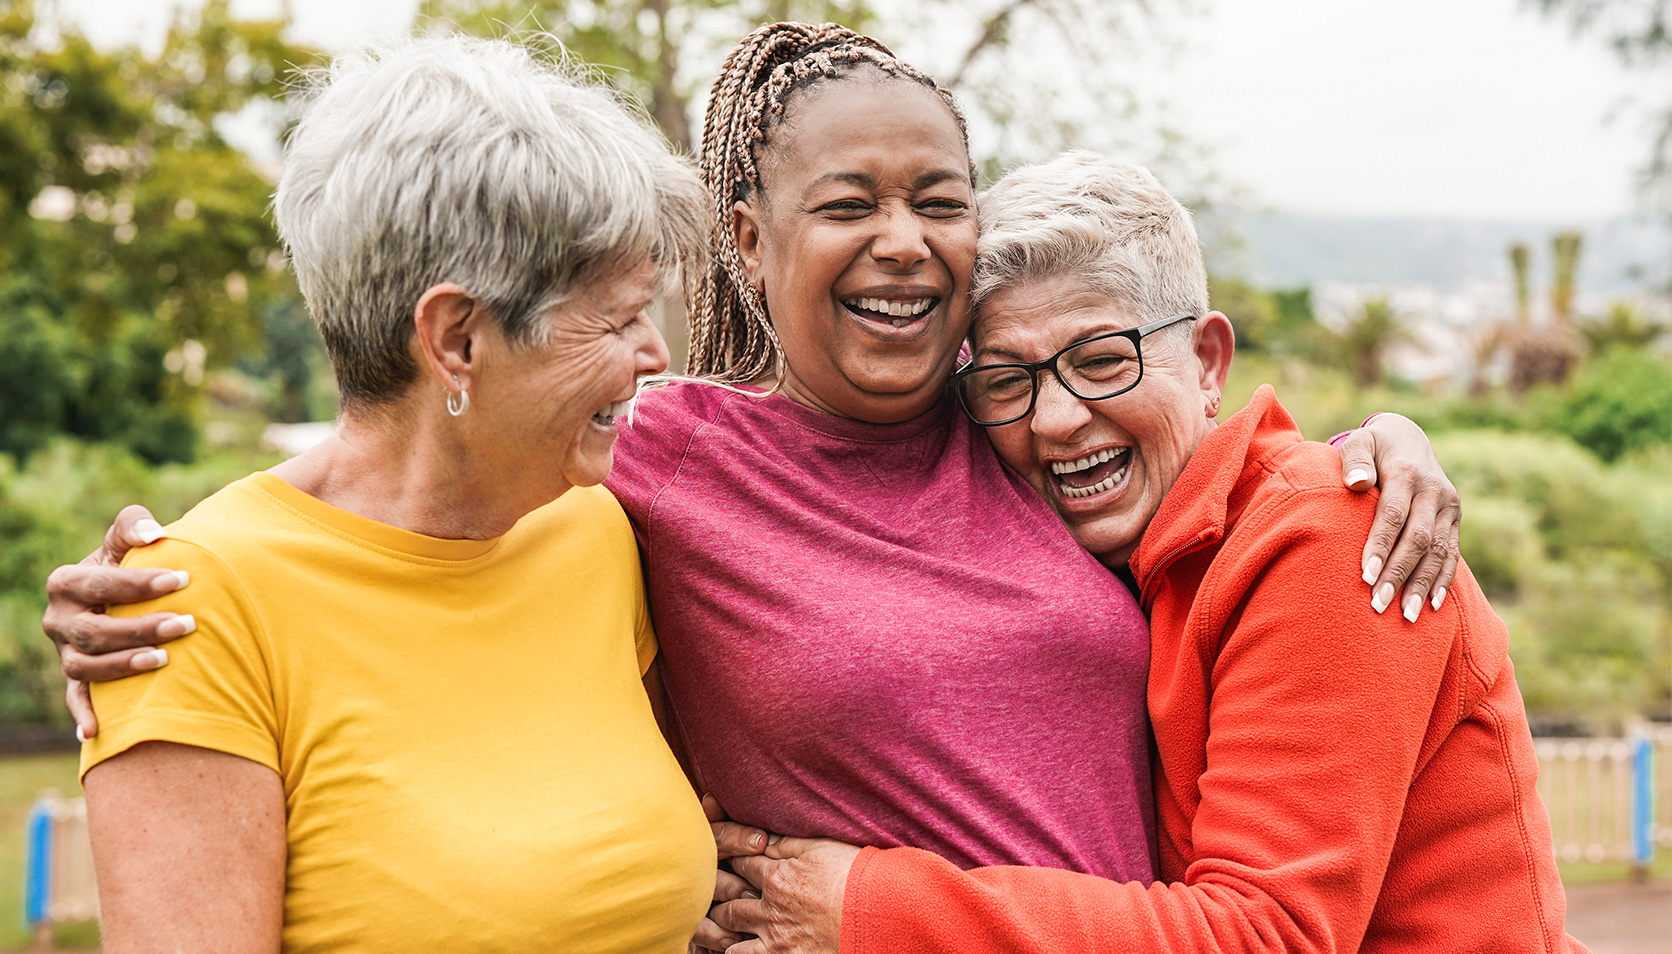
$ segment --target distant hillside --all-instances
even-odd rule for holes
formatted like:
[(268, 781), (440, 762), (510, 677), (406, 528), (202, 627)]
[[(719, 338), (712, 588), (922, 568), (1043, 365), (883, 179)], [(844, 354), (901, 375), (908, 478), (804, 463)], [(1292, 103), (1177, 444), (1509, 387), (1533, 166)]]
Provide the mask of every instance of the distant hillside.
[[(1207, 244), (1210, 268), (1219, 273), (1238, 274), (1266, 287), (1290, 286), (1327, 281), (1399, 285), (1424, 284), (1450, 292), (1479, 281), (1509, 281), (1508, 245), (1523, 240), (1533, 248), (1534, 288), (1548, 288), (1550, 236), (1560, 230), (1577, 227), (1585, 234), (1579, 288), (1587, 294), (1623, 294), (1644, 289), (1657, 275), (1663, 283), (1672, 271), (1672, 232), (1663, 227), (1617, 219), (1579, 223), (1410, 218), (1370, 218), (1270, 214), (1244, 217), (1227, 222), (1204, 217), (1202, 233)], [(1241, 241), (1225, 241), (1227, 233)]]

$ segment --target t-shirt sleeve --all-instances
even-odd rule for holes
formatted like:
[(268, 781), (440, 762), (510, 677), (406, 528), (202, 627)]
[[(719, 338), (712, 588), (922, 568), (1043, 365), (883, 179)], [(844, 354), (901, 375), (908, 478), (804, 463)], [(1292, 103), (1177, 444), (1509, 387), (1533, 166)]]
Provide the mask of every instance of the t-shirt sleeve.
[(674, 479), (696, 432), (717, 412), (719, 399), (723, 393), (699, 384), (677, 383), (666, 387), (645, 391), (638, 397), (631, 424), (620, 429), (614, 451), (614, 463), (605, 484), (626, 511), (643, 544), (657, 495)]
[(165, 567), (189, 572), (191, 581), (186, 588), (151, 601), (113, 608), (113, 615), (133, 616), (162, 611), (191, 613), (197, 622), (195, 632), (166, 645), (170, 663), (159, 670), (92, 686), (92, 698), (101, 729), (82, 749), (81, 773), (146, 741), (165, 741), (201, 747), (239, 756), (279, 771), (278, 726), (265, 634), (235, 574), (220, 560), (198, 544), (170, 538), (132, 552), (123, 565), (131, 567)]

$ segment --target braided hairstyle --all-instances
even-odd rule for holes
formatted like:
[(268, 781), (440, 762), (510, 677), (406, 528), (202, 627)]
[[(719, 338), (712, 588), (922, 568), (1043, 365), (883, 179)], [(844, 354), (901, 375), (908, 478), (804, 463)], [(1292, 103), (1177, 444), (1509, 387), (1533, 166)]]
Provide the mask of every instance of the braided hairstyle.
[(851, 73), (866, 66), (925, 86), (937, 92), (954, 117), (968, 153), (966, 121), (950, 92), (932, 78), (901, 61), (883, 43), (833, 23), (818, 25), (784, 22), (762, 26), (746, 36), (728, 56), (709, 93), (701, 146), (700, 171), (710, 193), (716, 248), (690, 313), (689, 373), (723, 381), (750, 382), (777, 369), (782, 353), (762, 299), (748, 279), (732, 229), (732, 206), (761, 188), (757, 149), (767, 141), (767, 132), (784, 121), (785, 105), (791, 93)]

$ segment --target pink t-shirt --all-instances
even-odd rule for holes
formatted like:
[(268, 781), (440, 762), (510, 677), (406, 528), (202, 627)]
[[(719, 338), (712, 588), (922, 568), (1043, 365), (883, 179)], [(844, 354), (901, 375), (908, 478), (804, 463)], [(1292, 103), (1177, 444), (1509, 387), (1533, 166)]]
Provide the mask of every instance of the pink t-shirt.
[(1145, 704), (1149, 644), (1146, 623), (1126, 587), (1075, 543), (1034, 491), (999, 462), (982, 432), (945, 401), (923, 417), (897, 425), (867, 424), (823, 414), (778, 396), (752, 398), (697, 384), (678, 384), (644, 395), (631, 428), (623, 427), (609, 484), (634, 522), (644, 554), (652, 610), (672, 712), (702, 782), (737, 820), (784, 834), (833, 837), (864, 845), (928, 848), (963, 867), (1012, 864), (1065, 868), (1119, 880), (1151, 881), (1155, 846)]

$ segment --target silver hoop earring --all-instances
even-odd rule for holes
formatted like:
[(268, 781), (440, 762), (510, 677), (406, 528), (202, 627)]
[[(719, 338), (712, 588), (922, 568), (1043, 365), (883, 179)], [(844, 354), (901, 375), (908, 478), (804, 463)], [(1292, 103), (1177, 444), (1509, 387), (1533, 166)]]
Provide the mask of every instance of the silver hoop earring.
[(462, 388), (457, 394), (448, 390), (446, 404), (449, 414), (454, 417), (458, 417), (464, 414), (470, 408), (470, 401), (467, 389)]

